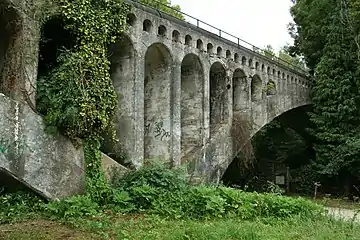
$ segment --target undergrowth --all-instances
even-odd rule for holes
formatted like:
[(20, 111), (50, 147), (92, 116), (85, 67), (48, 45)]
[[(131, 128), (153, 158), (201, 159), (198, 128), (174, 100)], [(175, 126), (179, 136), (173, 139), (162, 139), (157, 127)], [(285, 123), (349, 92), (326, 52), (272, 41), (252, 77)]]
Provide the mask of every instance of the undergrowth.
[(138, 170), (130, 172), (121, 178), (114, 179), (113, 184), (109, 189), (108, 196), (104, 199), (95, 199), (89, 195), (78, 195), (59, 201), (43, 202), (38, 197), (27, 194), (3, 194), (0, 199), (0, 218), (2, 222), (16, 220), (22, 217), (29, 217), (37, 214), (38, 216), (69, 220), (79, 218), (84, 218), (119, 213), (143, 213), (175, 219), (207, 219), (232, 217), (249, 220), (257, 218), (285, 218), (293, 216), (312, 218), (322, 214), (323, 208), (303, 198), (290, 198), (271, 193), (252, 193), (230, 188), (219, 186), (200, 185), (196, 186), (189, 184), (184, 170), (180, 168), (171, 168), (157, 162), (151, 162)]

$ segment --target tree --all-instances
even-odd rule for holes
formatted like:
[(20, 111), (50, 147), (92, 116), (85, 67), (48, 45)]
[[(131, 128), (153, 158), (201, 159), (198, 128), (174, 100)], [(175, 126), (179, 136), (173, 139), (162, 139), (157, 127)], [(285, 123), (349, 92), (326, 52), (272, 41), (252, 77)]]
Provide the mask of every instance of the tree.
[(285, 46), (280, 50), (278, 54), (278, 58), (299, 68), (305, 69), (306, 67), (306, 66), (302, 58), (298, 56), (291, 56), (289, 52), (289, 47)]
[(272, 59), (275, 57), (275, 53), (273, 47), (271, 45), (267, 45), (262, 51), (262, 53), (263, 55)]
[(314, 104), (313, 113), (311, 113), (311, 119), (315, 126), (310, 132), (318, 139), (315, 145), (316, 155), (316, 164), (322, 174), (329, 176), (339, 176), (343, 181), (345, 186), (349, 186), (351, 181), (358, 180), (360, 165), (360, 123), (359, 72), (359, 48), (356, 41), (360, 25), (358, 20), (359, 0), (346, 1), (328, 0), (299, 0), (291, 10), (296, 26), (291, 29), (296, 42), (290, 51), (294, 53), (303, 54), (307, 64), (314, 74), (314, 86), (312, 90), (312, 100)]
[(171, 5), (171, 1), (167, 0), (141, 0), (142, 3), (149, 6), (156, 8), (170, 15), (180, 19), (183, 20), (185, 19), (183, 15), (179, 12), (181, 9), (179, 5)]

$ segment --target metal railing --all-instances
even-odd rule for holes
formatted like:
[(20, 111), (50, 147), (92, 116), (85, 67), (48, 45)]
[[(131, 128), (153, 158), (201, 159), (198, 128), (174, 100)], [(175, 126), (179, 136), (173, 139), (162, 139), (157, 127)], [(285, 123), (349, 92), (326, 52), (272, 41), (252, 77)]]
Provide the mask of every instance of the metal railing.
[[(292, 69), (303, 74), (308, 75), (308, 71), (287, 61), (286, 61), (275, 56), (273, 57), (268, 57), (261, 53), (262, 52), (267, 51), (263, 49), (258, 47), (257, 47), (250, 43), (238, 37), (220, 29), (192, 16), (172, 7), (166, 5), (154, 0), (158, 5), (168, 9), (177, 13), (180, 15), (188, 17), (188, 21), (184, 20), (172, 15), (171, 16), (176, 18), (182, 21), (186, 22), (206, 31), (215, 34), (220, 37), (238, 45), (238, 48), (242, 47), (256, 54), (260, 54), (264, 58), (277, 63), (284, 66)], [(135, 2), (141, 5), (148, 7), (165, 14), (170, 15), (170, 14), (160, 10), (152, 6), (143, 3), (139, 0), (127, 0), (130, 2)]]

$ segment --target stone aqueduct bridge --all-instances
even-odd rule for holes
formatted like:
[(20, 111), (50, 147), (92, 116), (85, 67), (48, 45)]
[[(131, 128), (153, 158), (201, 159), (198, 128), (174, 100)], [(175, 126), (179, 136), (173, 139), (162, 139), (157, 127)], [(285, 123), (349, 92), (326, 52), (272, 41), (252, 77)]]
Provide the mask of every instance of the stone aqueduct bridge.
[[(145, 158), (154, 158), (169, 159), (175, 164), (189, 163), (199, 173), (217, 182), (243, 144), (262, 127), (281, 114), (292, 109), (309, 104), (309, 84), (304, 73), (302, 74), (237, 44), (222, 38), (217, 35), (143, 5), (136, 4), (128, 18), (130, 27), (122, 41), (112, 47), (112, 79), (118, 94), (119, 108), (117, 117), (119, 142), (126, 150), (130, 161), (136, 166), (140, 166)], [(244, 138), (234, 146), (233, 135), (234, 121), (240, 121), (248, 126), (246, 130), (241, 132), (249, 137)]]
[[(130, 26), (122, 40), (111, 47), (111, 76), (118, 95), (119, 107), (117, 114), (117, 134), (119, 138), (119, 146), (107, 146), (108, 153), (120, 148), (125, 151), (129, 163), (137, 167), (141, 166), (145, 158), (159, 158), (171, 161), (176, 165), (188, 163), (196, 174), (217, 182), (232, 160), (242, 148), (245, 143), (262, 127), (281, 114), (295, 108), (310, 104), (309, 85), (304, 75), (248, 49), (188, 23), (176, 19), (158, 11), (134, 3), (134, 7), (128, 19)], [(83, 151), (74, 147), (69, 140), (59, 135), (53, 136), (45, 133), (42, 118), (31, 108), (37, 73), (39, 38), (38, 24), (31, 17), (36, 14), (20, 12), (10, 6), (22, 5), (24, 0), (5, 0), (0, 5), (0, 184), (8, 174), (49, 198), (65, 197), (81, 191), (83, 186), (84, 166)], [(13, 53), (20, 48), (23, 54), (27, 56), (26, 61), (20, 61)], [(9, 22), (18, 18), (22, 19), (22, 27), (13, 27)], [(28, 101), (20, 94), (25, 91), (30, 95)], [(10, 84), (12, 93), (5, 91), (3, 87)], [(11, 81), (19, 75), (24, 77), (15, 82)]]

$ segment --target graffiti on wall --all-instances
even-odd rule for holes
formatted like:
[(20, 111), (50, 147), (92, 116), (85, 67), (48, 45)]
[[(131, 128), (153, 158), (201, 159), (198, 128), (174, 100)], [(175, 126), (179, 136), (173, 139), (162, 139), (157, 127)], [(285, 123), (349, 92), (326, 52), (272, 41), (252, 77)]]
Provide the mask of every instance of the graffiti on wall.
[(163, 121), (155, 121), (154, 123), (150, 121), (147, 121), (145, 124), (144, 128), (145, 136), (150, 136), (148, 135), (153, 134), (155, 139), (159, 139), (162, 141), (166, 140), (171, 137), (171, 133), (164, 128), (164, 124)]

